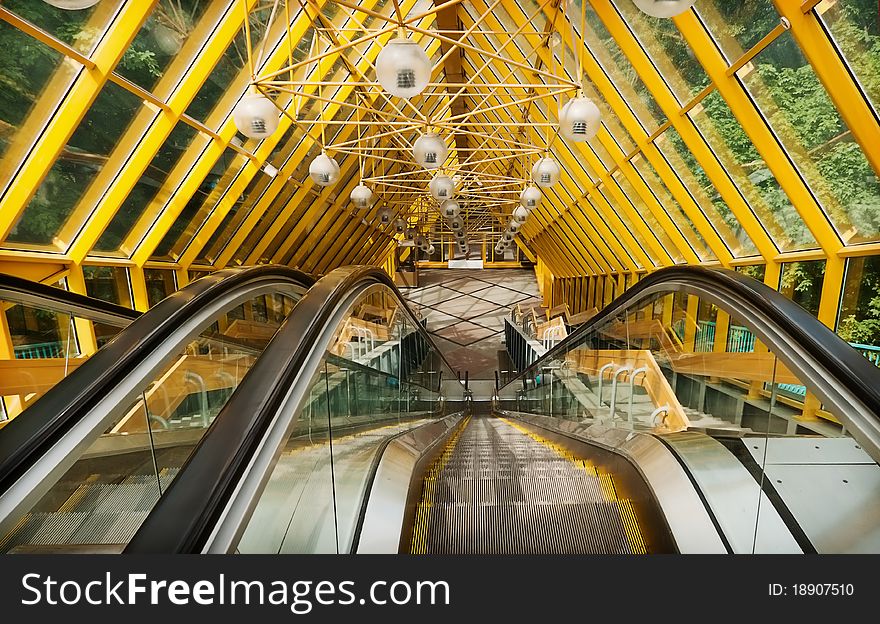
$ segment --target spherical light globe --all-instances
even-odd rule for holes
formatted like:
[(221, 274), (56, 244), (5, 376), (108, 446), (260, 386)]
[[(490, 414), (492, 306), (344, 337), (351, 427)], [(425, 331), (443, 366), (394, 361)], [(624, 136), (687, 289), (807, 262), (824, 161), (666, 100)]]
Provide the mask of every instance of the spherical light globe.
[(395, 231), (400, 234), (404, 233), (406, 230), (406, 224), (404, 220), (398, 218), (394, 223)]
[(448, 151), (445, 141), (435, 133), (427, 133), (420, 136), (415, 142), (413, 146), (413, 155), (416, 162), (427, 169), (434, 169), (442, 166), (446, 159)]
[(535, 208), (540, 205), (543, 197), (543, 194), (539, 188), (534, 186), (529, 186), (523, 190), (520, 196), (520, 202), (521, 206), (528, 210)]
[(360, 184), (353, 188), (350, 194), (350, 198), (355, 207), (362, 209), (368, 208), (372, 202), (372, 192), (370, 188), (362, 184)]
[(89, 8), (97, 4), (101, 0), (43, 0), (48, 4), (57, 8), (68, 10), (80, 10)]
[(458, 232), (462, 231), (463, 227), (463, 223), (461, 219), (455, 216), (450, 222), (450, 227), (453, 232)]
[(670, 18), (679, 15), (683, 13), (695, 4), (696, 0), (633, 0), (634, 4), (643, 12), (653, 17), (664, 18)]
[(390, 223), (391, 219), (391, 211), (387, 208), (381, 208), (378, 213), (379, 222), (382, 224), (386, 224)]
[(512, 217), (517, 223), (521, 224), (525, 223), (529, 215), (529, 211), (525, 208), (519, 205), (512, 213)]
[(547, 157), (543, 157), (536, 162), (532, 170), (532, 179), (539, 187), (546, 188), (551, 187), (558, 182), (561, 173), (560, 168), (554, 159)]
[(451, 200), (445, 200), (441, 206), (441, 212), (444, 217), (448, 219), (453, 219), (457, 217), (460, 212), (460, 208), (458, 202)]
[(516, 219), (512, 219), (509, 224), (508, 229), (509, 231), (513, 233), (517, 233), (519, 230), (522, 224), (518, 221)]
[(377, 78), (384, 90), (393, 95), (405, 98), (410, 98), (422, 92), (430, 81), (431, 63), (425, 51), (414, 41), (404, 38), (395, 38), (385, 45), (376, 58), (376, 70)]
[(434, 254), (436, 250), (433, 244), (431, 244), (427, 247), (429, 248), (426, 250), (429, 255), (433, 255)]
[(309, 175), (315, 184), (322, 186), (329, 186), (335, 183), (338, 179), (340, 175), (340, 170), (339, 166), (335, 160), (323, 153), (315, 157), (309, 166)]
[(582, 96), (572, 99), (565, 103), (559, 113), (560, 133), (565, 138), (573, 142), (582, 142), (590, 140), (595, 137), (600, 127), (601, 119), (601, 113), (593, 101), (586, 97)]
[(152, 34), (160, 50), (168, 56), (174, 56), (179, 52), (182, 46), (185, 36), (184, 34), (161, 23), (157, 23), (152, 30)]
[(236, 105), (233, 111), (233, 120), (236, 127), (244, 136), (254, 139), (264, 139), (274, 133), (279, 123), (279, 111), (269, 98), (259, 93), (247, 93)]
[(515, 234), (509, 231), (506, 231), (502, 236), (503, 240), (508, 242), (512, 242), (515, 236)]
[(455, 189), (455, 183), (449, 176), (437, 174), (433, 177), (429, 184), (429, 191), (433, 198), (438, 201), (443, 201), (451, 199), (454, 197)]

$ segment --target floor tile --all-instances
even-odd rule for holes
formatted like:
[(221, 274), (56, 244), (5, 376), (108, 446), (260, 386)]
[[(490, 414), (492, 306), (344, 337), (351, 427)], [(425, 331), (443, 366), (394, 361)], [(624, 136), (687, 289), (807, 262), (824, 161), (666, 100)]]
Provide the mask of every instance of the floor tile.
[(496, 333), (495, 331), (466, 321), (462, 321), (433, 332), (435, 334), (452, 341), (462, 346), (466, 346), (483, 339)]

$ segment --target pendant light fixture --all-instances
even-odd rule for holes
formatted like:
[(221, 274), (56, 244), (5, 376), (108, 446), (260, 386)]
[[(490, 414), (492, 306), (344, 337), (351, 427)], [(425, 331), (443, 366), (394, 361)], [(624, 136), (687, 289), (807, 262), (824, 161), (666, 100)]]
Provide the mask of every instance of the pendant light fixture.
[(405, 233), (406, 229), (406, 223), (402, 218), (397, 218), (394, 223), (396, 233), (401, 234)]
[(376, 74), (378, 81), (384, 90), (392, 95), (407, 98), (413, 97), (421, 93), (427, 86), (430, 80), (431, 70), (431, 62), (423, 48), (417, 43), (404, 37), (401, 29), (398, 37), (388, 42), (379, 53), (376, 59)]
[(81, 10), (89, 8), (97, 4), (101, 0), (43, 0), (48, 4), (54, 7), (66, 10)]
[(356, 208), (363, 209), (369, 208), (372, 202), (372, 192), (370, 188), (362, 184), (359, 184), (353, 188), (350, 194), (350, 199)]
[(550, 188), (558, 182), (561, 173), (560, 168), (554, 159), (546, 155), (538, 160), (532, 168), (532, 179), (540, 188)]
[(523, 208), (530, 210), (539, 206), (543, 198), (543, 194), (539, 188), (535, 186), (529, 185), (522, 192), (520, 196), (520, 203)]
[(429, 183), (429, 191), (432, 197), (438, 201), (443, 201), (453, 199), (455, 192), (455, 183), (449, 176), (441, 174), (436, 174)]
[(238, 131), (245, 136), (252, 139), (264, 139), (273, 134), (279, 125), (279, 110), (268, 97), (254, 90), (244, 95), (236, 105), (233, 111), (233, 121)]
[(518, 233), (522, 225), (523, 224), (515, 219), (511, 219), (511, 220), (508, 226), (508, 230), (513, 233)]
[(340, 178), (340, 168), (335, 159), (331, 158), (323, 151), (313, 159), (309, 166), (309, 176), (315, 184), (325, 187), (333, 184)]
[(427, 169), (435, 169), (443, 165), (447, 157), (448, 149), (446, 143), (437, 133), (427, 132), (419, 137), (413, 145), (413, 156), (418, 164)]
[(382, 207), (378, 212), (378, 217), (380, 224), (385, 225), (389, 224), (391, 221), (391, 211), (386, 207)]
[(670, 18), (682, 14), (694, 5), (697, 0), (633, 0), (634, 4), (643, 12), (650, 16), (660, 18)]
[(559, 112), (560, 134), (571, 142), (584, 142), (593, 139), (597, 134), (601, 124), (601, 113), (593, 101), (582, 94), (565, 103)]
[(512, 213), (512, 218), (520, 224), (524, 224), (526, 222), (529, 215), (529, 211), (525, 208), (521, 206), (517, 206)]
[(459, 216), (460, 212), (460, 207), (457, 201), (450, 199), (443, 202), (440, 207), (441, 213), (445, 218), (449, 219), (453, 219)]

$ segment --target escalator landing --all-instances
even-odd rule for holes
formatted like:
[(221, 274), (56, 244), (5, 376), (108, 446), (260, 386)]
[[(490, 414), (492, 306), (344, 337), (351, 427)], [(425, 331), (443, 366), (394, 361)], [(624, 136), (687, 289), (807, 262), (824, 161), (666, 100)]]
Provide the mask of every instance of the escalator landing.
[(612, 475), (599, 470), (589, 462), (572, 456), (562, 448), (506, 419), (493, 416), (476, 416), (470, 418), (449, 442), (441, 455), (427, 472), (415, 519), (410, 552), (440, 554), (612, 554), (645, 553), (645, 545), (630, 501), (618, 497)]

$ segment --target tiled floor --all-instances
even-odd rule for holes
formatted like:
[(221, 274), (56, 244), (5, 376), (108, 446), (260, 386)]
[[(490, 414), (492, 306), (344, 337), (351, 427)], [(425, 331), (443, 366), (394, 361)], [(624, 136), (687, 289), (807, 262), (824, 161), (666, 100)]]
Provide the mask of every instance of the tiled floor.
[(463, 372), (467, 370), (472, 379), (493, 379), (498, 363), (498, 351), (503, 349), (503, 318), (510, 314), (510, 308), (518, 303), (527, 307), (542, 304), (533, 270), (445, 270), (441, 269), (420, 272), (421, 287), (401, 290), (412, 307), (420, 310), (437, 344), (452, 365)]

